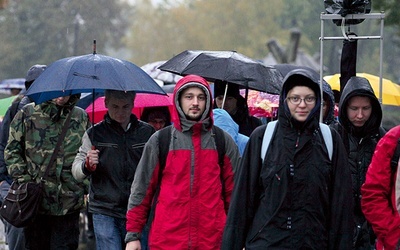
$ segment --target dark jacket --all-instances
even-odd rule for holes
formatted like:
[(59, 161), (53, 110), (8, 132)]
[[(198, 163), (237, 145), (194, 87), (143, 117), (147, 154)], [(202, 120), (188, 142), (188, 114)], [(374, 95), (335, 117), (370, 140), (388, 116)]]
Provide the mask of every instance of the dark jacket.
[[(364, 78), (358, 77), (352, 77), (348, 82), (343, 90), (339, 104), (339, 122), (341, 123), (334, 126), (342, 137), (347, 153), (349, 165), (352, 177), (352, 190), (354, 202), (355, 234), (354, 245), (356, 249), (369, 249), (370, 245), (373, 244), (375, 237), (370, 226), (368, 226), (365, 218), (361, 210), (361, 187), (365, 180), (367, 170), (370, 163), (376, 146), (380, 138), (385, 134), (385, 130), (381, 127), (382, 115), (382, 111), (380, 103), (368, 81)], [(372, 110), (371, 116), (365, 124), (361, 127), (355, 127), (349, 120), (347, 116), (347, 108), (349, 100), (355, 96), (366, 96), (371, 100)]]
[(235, 179), (235, 185), (223, 238), (223, 250), (259, 249), (349, 249), (351, 245), (352, 219), (352, 202), (350, 190), (351, 180), (343, 145), (338, 134), (332, 130), (333, 140), (333, 160), (329, 161), (329, 156), (319, 129), (320, 92), (316, 90), (317, 104), (305, 122), (301, 123), (297, 122), (291, 117), (285, 100), (287, 93), (287, 86), (300, 80), (309, 81), (309, 85), (318, 90), (318, 82), (311, 81), (307, 71), (301, 70), (294, 70), (286, 76), (281, 95), (278, 116), (278, 123), (264, 162), (262, 162), (260, 155), (262, 142), (266, 125), (262, 126), (256, 129), (251, 136), (242, 159), (241, 164)]
[(231, 115), (231, 116), (235, 122), (239, 125), (239, 133), (249, 136), (253, 132), (255, 128), (261, 125), (262, 125), (262, 121), (259, 119), (255, 117), (249, 115), (249, 113), (245, 98), (244, 98), (240, 95), (237, 99), (237, 112), (233, 115)]
[(324, 100), (326, 100), (326, 102), (329, 102), (328, 107), (328, 112), (327, 116), (323, 118), (323, 123), (329, 125), (337, 123), (335, 119), (334, 113), (335, 103), (334, 94), (329, 84), (325, 81), (323, 81), (323, 85), (322, 85)]
[[(121, 218), (125, 218), (126, 214), (130, 189), (138, 163), (141, 157), (146, 142), (155, 131), (153, 127), (148, 124), (138, 120), (136, 116), (132, 114), (130, 122), (132, 124), (126, 132), (117, 121), (113, 121), (107, 113), (104, 120), (93, 127), (88, 129), (83, 138), (82, 146), (81, 146), (73, 164), (73, 174), (76, 179), (82, 180), (86, 177), (90, 176), (89, 200), (89, 211), (93, 213), (97, 213), (113, 217)], [(90, 172), (85, 168), (86, 152), (93, 145), (100, 151), (99, 156), (99, 163), (95, 172)]]
[(6, 180), (10, 185), (12, 181), (12, 179), (8, 173), (6, 165), (4, 158), (4, 152), (9, 136), (10, 124), (12, 120), (18, 111), (22, 109), (22, 107), (31, 102), (31, 100), (26, 96), (18, 96), (13, 102), (11, 106), (8, 108), (6, 113), (3, 119), (2, 123), (0, 127), (0, 181)]

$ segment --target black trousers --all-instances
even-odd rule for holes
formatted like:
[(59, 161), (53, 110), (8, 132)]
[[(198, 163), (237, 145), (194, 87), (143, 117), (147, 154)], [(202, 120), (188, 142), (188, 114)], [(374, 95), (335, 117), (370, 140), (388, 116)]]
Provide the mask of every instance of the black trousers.
[(27, 249), (34, 250), (74, 250), (78, 248), (79, 242), (79, 221), (80, 211), (62, 216), (38, 215), (32, 225), (25, 228), (26, 245)]

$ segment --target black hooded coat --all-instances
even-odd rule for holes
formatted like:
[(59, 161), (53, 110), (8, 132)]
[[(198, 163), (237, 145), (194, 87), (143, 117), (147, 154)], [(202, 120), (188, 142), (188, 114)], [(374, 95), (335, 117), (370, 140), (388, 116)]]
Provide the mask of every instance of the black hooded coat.
[[(319, 126), (320, 103), (321, 99), (318, 82), (313, 81), (308, 71), (300, 69), (292, 71), (285, 78), (280, 99), (277, 125), (264, 161), (260, 158), (262, 142), (266, 125), (258, 127), (251, 135), (243, 156), (240, 167), (235, 176), (235, 185), (224, 232), (222, 250), (258, 249), (351, 249), (351, 244), (353, 220), (352, 213), (351, 179), (344, 147), (339, 135), (335, 131), (331, 130), (333, 138), (333, 158), (330, 160)], [(313, 89), (317, 98), (316, 104), (305, 122), (300, 123), (292, 118), (285, 99), (289, 88), (299, 82)]]
[[(367, 79), (360, 77), (351, 77), (343, 90), (339, 104), (339, 123), (333, 126), (339, 133), (343, 140), (347, 152), (348, 160), (352, 178), (352, 190), (354, 201), (354, 217), (355, 221), (354, 234), (354, 247), (358, 249), (369, 249), (374, 243), (375, 237), (371, 227), (368, 224), (361, 210), (361, 186), (365, 181), (366, 173), (372, 158), (376, 146), (380, 138), (385, 134), (385, 130), (381, 127), (382, 115), (382, 109), (378, 99), (375, 95), (373, 90)], [(347, 108), (349, 100), (355, 96), (362, 96), (369, 97), (372, 107), (371, 116), (362, 127), (355, 127), (348, 118), (347, 113)]]

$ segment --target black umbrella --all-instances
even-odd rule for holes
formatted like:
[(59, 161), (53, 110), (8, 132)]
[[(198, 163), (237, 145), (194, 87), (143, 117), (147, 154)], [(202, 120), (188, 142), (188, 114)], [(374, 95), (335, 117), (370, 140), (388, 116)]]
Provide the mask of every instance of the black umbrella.
[(210, 82), (214, 82), (215, 80), (219, 80), (237, 84), (243, 88), (256, 90), (273, 94), (279, 94), (282, 77), (273, 67), (265, 65), (248, 57), (234, 51), (212, 51), (186, 50), (172, 58), (159, 67), (159, 69), (184, 76), (184, 75), (195, 74), (203, 77)]

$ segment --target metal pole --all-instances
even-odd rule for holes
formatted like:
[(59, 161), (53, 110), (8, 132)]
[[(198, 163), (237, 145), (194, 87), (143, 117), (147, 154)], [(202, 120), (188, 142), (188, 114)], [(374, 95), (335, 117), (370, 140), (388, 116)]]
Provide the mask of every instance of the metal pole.
[(382, 101), (383, 77), (383, 41), (384, 23), (384, 19), (383, 17), (381, 18), (380, 37), (381, 37), (380, 42), (380, 57), (379, 74), (379, 78), (380, 76), (379, 83), (379, 101), (382, 105)]
[(321, 29), (320, 48), (320, 89), (321, 101), (320, 106), (321, 104), (320, 113), (320, 122), (324, 121), (323, 120), (323, 84), (322, 86), (323, 80), (323, 67), (324, 63), (323, 56), (324, 50), (323, 50), (324, 32), (324, 21), (321, 17)]

